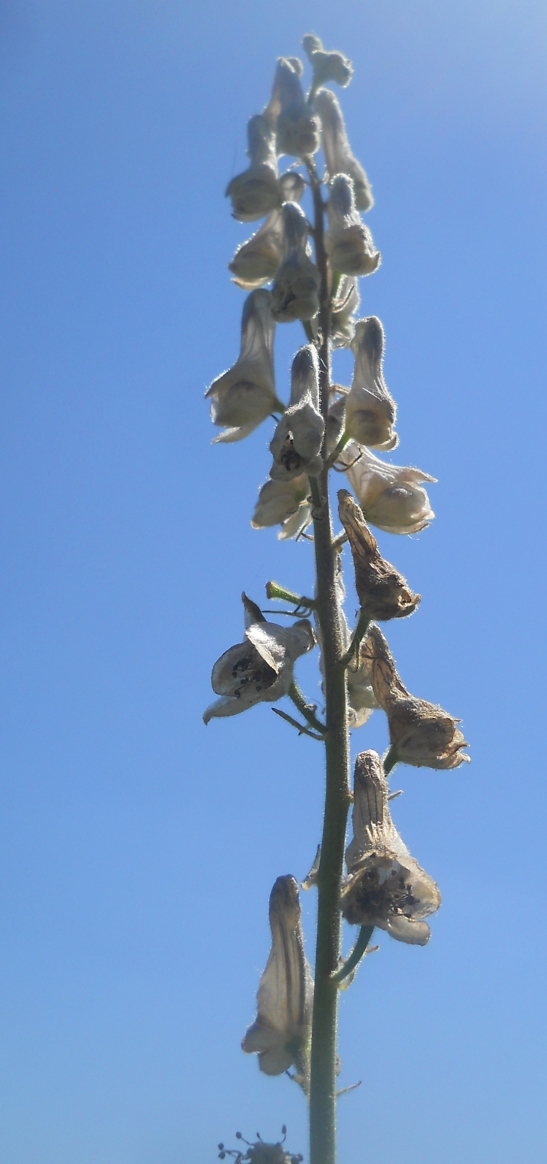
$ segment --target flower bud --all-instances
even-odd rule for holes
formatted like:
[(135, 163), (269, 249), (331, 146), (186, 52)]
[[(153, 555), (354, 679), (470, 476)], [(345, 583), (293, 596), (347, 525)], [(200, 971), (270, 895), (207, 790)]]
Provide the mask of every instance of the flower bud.
[(356, 323), (354, 338), (351, 345), (355, 358), (354, 373), (351, 388), (346, 400), (346, 432), (360, 444), (386, 450), (395, 449), (399, 437), (393, 432), (396, 416), (396, 406), (387, 388), (383, 375), (384, 332), (380, 320), (376, 317), (370, 317)]
[(309, 620), (301, 619), (291, 627), (284, 627), (265, 621), (258, 607), (243, 595), (245, 614), (245, 641), (230, 648), (218, 659), (213, 668), (211, 682), (213, 691), (221, 697), (207, 708), (202, 718), (207, 725), (211, 718), (231, 716), (244, 711), (260, 702), (275, 702), (288, 693), (293, 679), (293, 666), (297, 658), (312, 649), (317, 641)]
[(292, 367), (290, 404), (277, 426), (270, 447), (274, 460), (270, 475), (275, 480), (286, 481), (305, 473), (309, 476), (317, 476), (322, 470), (323, 462), (320, 454), (324, 431), (324, 422), (319, 407), (318, 358), (314, 345), (305, 345), (295, 356)]
[(364, 646), (364, 651), (370, 670), (374, 692), (388, 719), (390, 742), (396, 750), (396, 760), (415, 766), (425, 766), (437, 769), (454, 769), (471, 758), (460, 750), (468, 746), (461, 731), (457, 726), (461, 721), (454, 718), (438, 706), (412, 696), (402, 683), (386, 640), (379, 628), (373, 625), (369, 631)]
[(370, 620), (388, 620), (412, 614), (420, 601), (420, 595), (413, 594), (403, 576), (396, 571), (393, 566), (382, 558), (375, 539), (369, 529), (360, 508), (346, 489), (338, 492), (339, 506), (339, 515), (349, 540), (354, 564), (356, 589), (363, 615)]
[(231, 180), (226, 190), (226, 197), (231, 198), (234, 217), (242, 221), (253, 221), (262, 217), (270, 211), (281, 205), (281, 193), (278, 177), (275, 147), (275, 134), (264, 115), (260, 114), (252, 117), (248, 123), (248, 154), (251, 164), (248, 169)]
[(269, 915), (272, 938), (272, 946), (266, 967), (261, 977), (257, 997), (257, 1018), (247, 1031), (242, 1042), (243, 1050), (248, 1053), (258, 1053), (260, 1070), (269, 1075), (281, 1075), (293, 1064), (300, 1066), (305, 1055), (311, 1029), (311, 1015), (313, 999), (313, 981), (304, 950), (298, 887), (294, 878), (290, 875), (279, 877), (274, 884), (270, 898)]
[(347, 175), (353, 180), (356, 207), (359, 211), (366, 212), (375, 204), (366, 173), (352, 153), (341, 109), (335, 94), (327, 89), (321, 89), (315, 98), (315, 107), (320, 116), (322, 129), (321, 142), (329, 175), (333, 179), (338, 173)]
[(276, 397), (273, 362), (273, 341), (275, 325), (271, 309), (271, 293), (264, 290), (255, 290), (246, 298), (242, 314), (240, 355), (235, 365), (227, 372), (215, 380), (206, 393), (206, 398), (211, 398), (211, 417), (215, 425), (226, 426), (225, 431), (215, 438), (213, 443), (237, 441), (244, 438), (264, 421), (280, 405)]
[[(261, 286), (273, 278), (283, 258), (284, 248), (283, 216), (280, 207), (270, 212), (259, 230), (238, 248), (229, 266), (234, 276), (233, 281), (244, 289), (251, 290)], [(305, 183), (299, 174), (288, 172), (279, 179), (282, 201), (292, 201), (299, 202), (305, 189)]]
[(353, 181), (347, 174), (337, 174), (329, 183), (330, 195), (328, 205), (329, 228), (325, 238), (325, 244), (332, 268), (336, 272), (360, 276), (369, 275), (377, 269), (381, 261), (380, 252), (375, 249), (370, 231), (362, 222), (355, 203)]
[(258, 529), (280, 524), (282, 528), (278, 535), (280, 541), (300, 536), (311, 522), (312, 503), (307, 473), (297, 477), (283, 481), (269, 479), (261, 488), (251, 523), (252, 528)]
[(398, 940), (411, 944), (425, 945), (430, 937), (429, 926), (422, 920), (440, 908), (441, 899), (437, 885), (414, 860), (393, 824), (388, 803), (388, 788), (380, 758), (374, 750), (359, 754), (355, 763), (353, 819), (353, 837), (346, 851), (346, 859), (349, 875), (341, 893), (341, 913), (350, 924), (379, 927)]
[(265, 112), (265, 116), (271, 126), (275, 126), (277, 134), (277, 153), (304, 158), (314, 154), (319, 147), (319, 118), (312, 112), (305, 99), (300, 82), (302, 66), (298, 58), (285, 59), (280, 57), (277, 64), (271, 100)]
[(283, 261), (276, 274), (272, 289), (272, 315), (277, 322), (291, 322), (297, 319), (310, 320), (319, 310), (318, 290), (319, 286), (319, 277), (317, 269), (309, 257), (310, 249), (307, 240), (307, 222), (305, 214), (297, 203), (288, 202), (283, 205), (282, 209), (284, 236), (284, 256)]
[(347, 87), (353, 74), (353, 69), (349, 60), (341, 53), (337, 51), (325, 52), (321, 40), (313, 34), (307, 34), (301, 41), (313, 69), (313, 89), (329, 81), (334, 81), (342, 87)]
[(354, 315), (358, 308), (360, 300), (358, 280), (344, 274), (340, 281), (336, 298), (332, 308), (331, 325), (331, 341), (334, 348), (351, 346), (355, 331), (355, 322)]
[(340, 464), (349, 466), (346, 470), (347, 477), (368, 522), (385, 531), (397, 534), (413, 534), (428, 526), (434, 517), (426, 490), (422, 487), (421, 482), (435, 482), (435, 478), (417, 469), (394, 466), (380, 460), (366, 448), (351, 440), (339, 456)]

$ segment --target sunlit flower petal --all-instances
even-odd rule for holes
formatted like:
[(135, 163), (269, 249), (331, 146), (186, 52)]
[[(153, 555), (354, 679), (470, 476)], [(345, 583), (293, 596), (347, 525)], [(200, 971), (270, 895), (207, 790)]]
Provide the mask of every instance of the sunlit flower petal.
[(319, 286), (319, 277), (317, 269), (309, 256), (309, 247), (307, 243), (308, 226), (305, 214), (297, 203), (288, 202), (283, 205), (282, 210), (284, 237), (284, 258), (277, 272), (272, 289), (272, 315), (277, 322), (291, 322), (297, 319), (310, 320), (319, 310), (318, 290)]
[[(238, 248), (229, 266), (234, 276), (234, 282), (244, 289), (251, 290), (261, 286), (273, 278), (283, 258), (284, 250), (284, 232), (281, 208), (271, 211), (259, 230)], [(305, 189), (305, 182), (298, 173), (288, 172), (279, 179), (282, 201), (290, 201), (299, 202)]]
[(351, 466), (346, 470), (347, 477), (368, 522), (385, 531), (397, 534), (412, 534), (418, 532), (430, 524), (434, 517), (426, 490), (422, 486), (422, 482), (435, 482), (435, 478), (415, 468), (391, 465), (379, 459), (367, 448), (351, 440), (338, 458), (339, 464)]
[(298, 58), (280, 58), (277, 63), (271, 100), (264, 113), (271, 126), (275, 126), (277, 137), (277, 153), (303, 158), (314, 154), (320, 146), (319, 133), (320, 125), (319, 118), (312, 111), (306, 102), (301, 85), (302, 65)]
[(315, 99), (315, 107), (320, 116), (322, 129), (321, 142), (329, 175), (332, 179), (338, 174), (346, 174), (353, 180), (356, 209), (366, 212), (373, 206), (374, 201), (366, 173), (352, 153), (339, 103), (334, 93), (327, 89), (321, 89)]
[(264, 114), (252, 116), (248, 124), (248, 155), (251, 163), (247, 170), (233, 178), (226, 189), (226, 196), (232, 200), (234, 217), (242, 221), (253, 221), (260, 218), (281, 204), (282, 196), (278, 178), (275, 142), (275, 134)]
[(273, 341), (275, 325), (271, 310), (271, 293), (258, 289), (249, 295), (244, 304), (241, 328), (241, 346), (239, 358), (232, 368), (214, 381), (206, 394), (211, 400), (211, 415), (214, 425), (225, 426), (225, 431), (218, 436), (213, 443), (237, 441), (246, 436), (265, 420), (279, 404), (276, 397), (273, 362)]
[(260, 1070), (269, 1075), (280, 1075), (293, 1064), (300, 1066), (310, 1034), (313, 985), (310, 969), (305, 956), (301, 922), (301, 912), (297, 882), (292, 876), (282, 876), (275, 881), (270, 898), (269, 915), (272, 938), (272, 948), (264, 971), (261, 978), (257, 996), (257, 1017), (244, 1036), (242, 1047), (248, 1053), (258, 1053)]
[(356, 207), (352, 180), (347, 174), (337, 174), (329, 183), (330, 195), (328, 205), (329, 228), (325, 238), (325, 244), (332, 268), (336, 272), (360, 276), (369, 275), (377, 269), (381, 260), (380, 252), (375, 249), (370, 231), (363, 223)]
[(355, 359), (354, 374), (350, 391), (346, 399), (346, 432), (360, 444), (383, 450), (390, 450), (396, 447), (399, 439), (392, 429), (396, 418), (396, 407), (383, 378), (384, 331), (380, 320), (374, 316), (359, 321), (355, 328), (355, 336), (351, 344)]
[(324, 431), (324, 422), (319, 409), (318, 359), (314, 345), (305, 345), (297, 354), (292, 363), (290, 404), (277, 426), (270, 447), (274, 460), (270, 474), (273, 480), (286, 481), (299, 476), (304, 472), (309, 476), (315, 476), (322, 471), (323, 462), (320, 454)]

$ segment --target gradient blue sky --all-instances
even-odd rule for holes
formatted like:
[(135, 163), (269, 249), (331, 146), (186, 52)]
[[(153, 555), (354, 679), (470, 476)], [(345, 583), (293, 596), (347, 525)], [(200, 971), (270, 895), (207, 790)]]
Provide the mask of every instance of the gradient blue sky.
[[(312, 30), (353, 58), (356, 77), (343, 99), (351, 142), (373, 182), (377, 205), (368, 219), (384, 265), (363, 287), (362, 314), (379, 314), (387, 331), (386, 379), (399, 406), (399, 464), (416, 464), (440, 479), (431, 491), (437, 522), (412, 540), (381, 535), (381, 547), (423, 595), (420, 613), (388, 634), (409, 689), (462, 716), (474, 763), (453, 773), (398, 769), (394, 816), (414, 854), (440, 884), (444, 901), (427, 950), (407, 948), (385, 938), (341, 1003), (342, 1084), (364, 1083), (340, 1104), (340, 1163), (532, 1164), (545, 1158), (545, 764), (544, 638), (545, 158), (547, 9), (521, 0), (350, 0), (345, 4), (142, 0), (5, 0), (0, 9), (2, 392), (0, 515), (3, 547), (1, 660), (2, 712), (0, 959), (1, 1094), (0, 1161), (13, 1164), (208, 1164), (237, 1128), (273, 1139), (286, 1121), (292, 1151), (306, 1151), (305, 1110), (298, 1090), (286, 1079), (267, 1080), (239, 1049), (268, 949), (267, 896), (278, 873), (306, 874), (319, 836), (322, 789), (320, 748), (295, 736), (267, 707), (203, 728), (212, 661), (241, 635), (240, 590), (260, 600), (268, 577), (310, 591), (311, 551), (250, 529), (249, 516), (268, 465), (266, 426), (238, 446), (214, 448), (203, 390), (237, 355), (241, 295), (224, 267), (247, 228), (231, 221), (223, 188), (244, 165), (245, 123), (267, 100), (276, 56), (298, 53), (301, 34)], [(296, 326), (282, 328), (276, 357), (280, 390), (286, 392), (290, 353), (302, 341)], [(353, 740), (354, 750), (386, 744), (380, 713)], [(314, 658), (300, 670), (310, 695), (318, 695)], [(311, 943), (315, 900), (304, 898), (305, 927)]]

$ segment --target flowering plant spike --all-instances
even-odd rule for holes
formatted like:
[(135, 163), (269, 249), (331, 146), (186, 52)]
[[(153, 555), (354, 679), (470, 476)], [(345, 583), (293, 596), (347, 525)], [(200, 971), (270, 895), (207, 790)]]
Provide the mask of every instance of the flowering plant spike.
[[(309, 1164), (335, 1164), (338, 1056), (337, 1017), (339, 991), (351, 985), (376, 929), (410, 946), (426, 945), (430, 937), (428, 919), (440, 906), (439, 887), (410, 854), (390, 815), (389, 775), (397, 763), (449, 771), (469, 760), (459, 721), (437, 705), (410, 694), (400, 677), (386, 639), (376, 623), (411, 616), (420, 601), (398, 569), (387, 561), (370, 528), (401, 536), (424, 531), (434, 518), (425, 484), (436, 479), (418, 468), (394, 465), (382, 455), (397, 447), (396, 406), (383, 376), (384, 326), (374, 314), (357, 320), (360, 277), (373, 275), (382, 259), (360, 214), (375, 205), (367, 174), (351, 149), (339, 99), (330, 84), (346, 88), (354, 72), (350, 61), (310, 32), (301, 42), (311, 71), (307, 80), (299, 57), (278, 59), (269, 102), (248, 124), (249, 167), (230, 181), (226, 191), (237, 221), (258, 223), (253, 236), (242, 240), (228, 266), (236, 287), (243, 290), (240, 355), (231, 368), (216, 378), (208, 391), (212, 422), (222, 429), (213, 443), (241, 441), (271, 417), (270, 452), (250, 523), (254, 529), (278, 528), (278, 536), (313, 548), (314, 576), (307, 598), (285, 585), (267, 582), (267, 600), (281, 603), (282, 624), (268, 619), (258, 604), (243, 594), (245, 636), (219, 656), (210, 679), (217, 699), (204, 711), (205, 723), (267, 704), (289, 726), (325, 746), (325, 793), (322, 835), (314, 864), (301, 886), (317, 894), (317, 924), (313, 975), (306, 955), (297, 882), (293, 874), (278, 876), (269, 898), (272, 947), (258, 986), (256, 1017), (243, 1038), (243, 1051), (257, 1055), (260, 1070), (270, 1077), (287, 1075), (301, 1086), (309, 1101)], [(350, 731), (361, 730), (374, 712), (386, 715), (390, 746), (383, 758), (370, 749), (356, 755), (353, 794), (350, 785)], [(298, 1164), (304, 1157), (288, 1153), (282, 1141), (244, 1141), (245, 1149), (219, 1147), (221, 1160), (229, 1156), (241, 1164)], [(275, 378), (273, 353), (276, 325), (291, 323), (301, 329), (289, 377)], [(320, 690), (315, 701), (302, 692), (295, 675), (299, 659), (317, 646)], [(333, 351), (345, 347), (355, 359), (350, 387), (337, 383), (333, 373)], [(344, 563), (349, 560), (359, 604), (354, 626), (345, 611)], [(342, 957), (343, 922), (359, 930), (350, 953)], [(333, 507), (330, 481), (335, 470), (345, 482)], [(348, 844), (346, 833), (351, 804), (353, 832)], [(308, 863), (302, 854), (301, 877)], [(290, 159), (282, 173), (282, 155)]]

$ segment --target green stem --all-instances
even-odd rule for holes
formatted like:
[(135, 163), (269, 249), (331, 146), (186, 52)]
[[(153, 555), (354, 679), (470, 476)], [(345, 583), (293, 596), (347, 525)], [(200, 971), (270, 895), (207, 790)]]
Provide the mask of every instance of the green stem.
[(358, 964), (364, 955), (373, 933), (374, 926), (361, 926), (357, 940), (350, 954), (344, 963), (334, 975), (333, 979), (338, 986), (353, 970)]
[(275, 599), (289, 602), (299, 608), (312, 610), (315, 604), (313, 599), (299, 595), (281, 586), (273, 581), (269, 581), (266, 585), (266, 594), (269, 599)]
[[(326, 707), (326, 787), (324, 819), (318, 880), (318, 911), (310, 1082), (310, 1164), (336, 1164), (336, 1087), (338, 988), (332, 977), (339, 965), (341, 939), (340, 888), (342, 878), (347, 815), (351, 800), (349, 784), (349, 741), (345, 669), (339, 665), (344, 651), (343, 637), (336, 581), (336, 555), (332, 545), (333, 535), (328, 493), (328, 469), (326, 465), (321, 475), (310, 480), (313, 503), (314, 540), (316, 568), (316, 609), (321, 631)], [(320, 277), (319, 348), (320, 397), (322, 415), (326, 419), (329, 407), (330, 381), (330, 303), (327, 260), (324, 242), (324, 205), (314, 163), (309, 159), (308, 167), (314, 203), (316, 261)]]
[(341, 660), (343, 666), (347, 667), (352, 660), (354, 656), (359, 654), (359, 648), (361, 643), (367, 632), (370, 620), (369, 617), (361, 613), (355, 630), (350, 643), (348, 650)]

